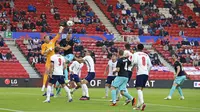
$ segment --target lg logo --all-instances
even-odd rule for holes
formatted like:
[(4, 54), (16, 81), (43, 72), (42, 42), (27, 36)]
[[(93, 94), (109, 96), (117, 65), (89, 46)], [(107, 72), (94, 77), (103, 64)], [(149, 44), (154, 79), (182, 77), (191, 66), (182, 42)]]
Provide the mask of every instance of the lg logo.
[(11, 84), (12, 85), (17, 85), (17, 79), (10, 79), (12, 80), (8, 79), (5, 79), (4, 83), (7, 85)]

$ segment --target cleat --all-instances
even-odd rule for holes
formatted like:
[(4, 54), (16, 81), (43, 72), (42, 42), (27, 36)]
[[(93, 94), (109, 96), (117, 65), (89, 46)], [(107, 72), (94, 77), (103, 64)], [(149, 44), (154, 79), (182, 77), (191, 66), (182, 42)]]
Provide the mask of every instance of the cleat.
[(146, 104), (143, 104), (142, 107), (141, 111), (144, 111), (145, 107), (146, 109)]
[(136, 98), (133, 98), (132, 102), (132, 106), (135, 107), (136, 103)]
[(164, 100), (171, 100), (172, 99), (171, 96), (167, 96), (169, 97), (164, 98)]
[(46, 91), (42, 96), (46, 96), (47, 95)]
[(83, 96), (78, 100), (85, 100), (83, 99), (87, 96)]
[[(113, 99), (109, 100), (110, 102), (114, 102), (111, 100)], [(120, 99), (115, 100), (118, 102), (119, 100)]]
[(42, 102), (44, 103), (50, 103), (50, 100), (46, 100), (44, 101)]
[(126, 102), (122, 105), (128, 105), (131, 101), (130, 100), (126, 100)]
[(183, 95), (182, 97), (181, 95), (180, 100), (184, 100), (185, 99)]
[(72, 102), (74, 100), (72, 99), (71, 99), (67, 102)]
[(109, 105), (111, 106), (117, 106), (117, 104), (116, 103), (112, 103), (112, 104)]
[(140, 107), (135, 107), (132, 109), (137, 110), (141, 110)]
[(50, 97), (54, 97), (54, 94), (52, 93), (51, 92)]

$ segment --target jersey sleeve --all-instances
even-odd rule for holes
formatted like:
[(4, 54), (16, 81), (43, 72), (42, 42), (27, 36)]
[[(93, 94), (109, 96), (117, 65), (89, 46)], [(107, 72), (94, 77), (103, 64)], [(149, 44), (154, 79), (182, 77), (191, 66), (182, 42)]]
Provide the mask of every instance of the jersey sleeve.
[(81, 63), (80, 67), (81, 69), (84, 65), (85, 64)]
[(149, 69), (151, 66), (152, 68), (152, 64), (149, 56), (147, 56), (147, 61)]
[(116, 67), (119, 68), (120, 68), (121, 63), (122, 64), (121, 60), (118, 60), (117, 63)]
[(50, 58), (52, 63), (53, 61), (54, 63), (54, 56), (52, 56)]
[(60, 34), (57, 34), (51, 41), (54, 43), (60, 38)]
[(69, 45), (72, 47), (74, 44), (73, 40), (70, 40)]
[(69, 70), (72, 71), (73, 66), (74, 68), (75, 63), (74, 61), (69, 67)]
[(43, 56), (46, 49), (46, 45), (44, 44), (42, 44), (41, 49), (41, 53)]
[(88, 58), (88, 56), (86, 56), (82, 58), (84, 59), (82, 60), (86, 61)]
[(137, 64), (137, 54), (135, 52), (132, 56), (132, 62), (133, 64)]

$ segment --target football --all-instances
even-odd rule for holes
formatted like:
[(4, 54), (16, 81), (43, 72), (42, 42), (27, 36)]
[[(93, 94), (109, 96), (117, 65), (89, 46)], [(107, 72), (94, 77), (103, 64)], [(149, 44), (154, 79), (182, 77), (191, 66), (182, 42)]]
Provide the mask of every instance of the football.
[(72, 21), (67, 21), (67, 25), (69, 26), (73, 26), (74, 24), (74, 22)]

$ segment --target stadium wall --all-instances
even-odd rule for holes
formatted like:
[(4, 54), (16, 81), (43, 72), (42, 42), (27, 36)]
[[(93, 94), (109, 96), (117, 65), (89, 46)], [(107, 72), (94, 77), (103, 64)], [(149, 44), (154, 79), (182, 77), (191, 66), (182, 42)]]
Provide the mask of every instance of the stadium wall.
[[(16, 78), (11, 78), (3, 79), (4, 78), (0, 79), (0, 86), (3, 87), (41, 87), (42, 83), (42, 78), (32, 78), (28, 79), (18, 78), (20, 79)], [(172, 80), (150, 80), (146, 83), (146, 87), (149, 88), (170, 88), (173, 82)], [(95, 79), (90, 82), (89, 87), (94, 88), (104, 88), (106, 79)], [(199, 88), (200, 90), (200, 81), (198, 81), (186, 80), (183, 86), (181, 87), (185, 88), (189, 88), (192, 89), (197, 88), (197, 89)], [(128, 88), (134, 88), (135, 84), (135, 80), (131, 80), (129, 83)]]

